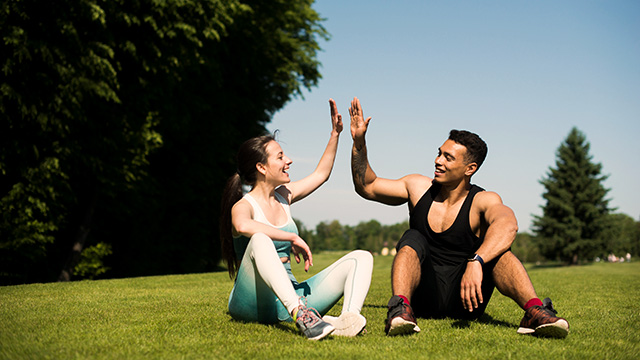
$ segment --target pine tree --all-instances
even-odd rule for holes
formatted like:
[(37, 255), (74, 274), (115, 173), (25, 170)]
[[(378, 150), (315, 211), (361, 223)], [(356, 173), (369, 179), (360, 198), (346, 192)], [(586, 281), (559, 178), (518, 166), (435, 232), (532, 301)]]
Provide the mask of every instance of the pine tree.
[(543, 196), (547, 203), (543, 207), (543, 216), (535, 216), (534, 227), (537, 237), (537, 241), (541, 254), (548, 259), (564, 261), (575, 265), (580, 260), (589, 258), (603, 251), (603, 237), (608, 225), (609, 201), (605, 197), (609, 190), (604, 188), (602, 182), (608, 177), (601, 174), (602, 165), (591, 161), (592, 157), (589, 153), (590, 146), (584, 134), (574, 127), (558, 149), (556, 155), (556, 168), (550, 168), (546, 178), (539, 182), (547, 189)]

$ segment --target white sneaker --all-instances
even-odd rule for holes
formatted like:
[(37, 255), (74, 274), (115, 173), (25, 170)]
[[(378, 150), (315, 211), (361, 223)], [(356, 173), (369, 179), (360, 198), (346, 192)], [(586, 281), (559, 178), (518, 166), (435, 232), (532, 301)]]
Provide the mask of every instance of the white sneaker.
[(366, 318), (360, 314), (351, 312), (346, 312), (337, 317), (325, 315), (322, 320), (332, 325), (335, 329), (333, 335), (350, 337), (354, 337), (359, 334), (363, 332), (366, 324)]

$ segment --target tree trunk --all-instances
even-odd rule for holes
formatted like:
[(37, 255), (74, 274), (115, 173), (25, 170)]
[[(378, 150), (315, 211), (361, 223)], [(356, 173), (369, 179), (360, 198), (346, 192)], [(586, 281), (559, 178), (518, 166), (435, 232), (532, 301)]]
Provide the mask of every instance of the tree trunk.
[(96, 194), (94, 193), (90, 202), (86, 209), (85, 213), (76, 233), (74, 243), (69, 257), (62, 269), (58, 279), (59, 282), (66, 282), (71, 280), (73, 270), (80, 260), (81, 254), (84, 248), (86, 240), (91, 228), (91, 224), (95, 209), (96, 203)]

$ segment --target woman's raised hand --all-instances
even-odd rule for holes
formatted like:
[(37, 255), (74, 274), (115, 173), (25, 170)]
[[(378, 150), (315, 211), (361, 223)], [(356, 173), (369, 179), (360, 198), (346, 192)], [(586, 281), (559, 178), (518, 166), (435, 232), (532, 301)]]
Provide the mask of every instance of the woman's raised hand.
[(332, 130), (339, 134), (343, 129), (342, 115), (338, 112), (337, 106), (334, 100), (333, 99), (329, 99), (331, 114), (332, 126)]

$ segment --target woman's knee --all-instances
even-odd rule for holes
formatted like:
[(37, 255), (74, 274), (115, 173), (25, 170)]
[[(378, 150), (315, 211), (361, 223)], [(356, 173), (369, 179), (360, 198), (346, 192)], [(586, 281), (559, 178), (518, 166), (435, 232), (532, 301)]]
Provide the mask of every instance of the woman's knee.
[(366, 265), (370, 265), (372, 268), (373, 262), (373, 257), (371, 253), (369, 251), (365, 250), (354, 250), (347, 254), (345, 257), (354, 259), (359, 263)]
[(355, 255), (364, 262), (367, 263), (373, 264), (373, 256), (371, 253), (371, 252), (364, 250), (356, 250), (353, 252), (357, 254)]
[(267, 241), (267, 240), (271, 241), (271, 240), (266, 234), (262, 233), (255, 233), (255, 234), (251, 236), (250, 241)]
[(253, 252), (257, 249), (260, 249), (260, 251), (267, 251), (271, 249), (275, 252), (275, 246), (272, 239), (263, 233), (256, 233), (251, 236), (250, 240), (247, 246), (247, 250)]

